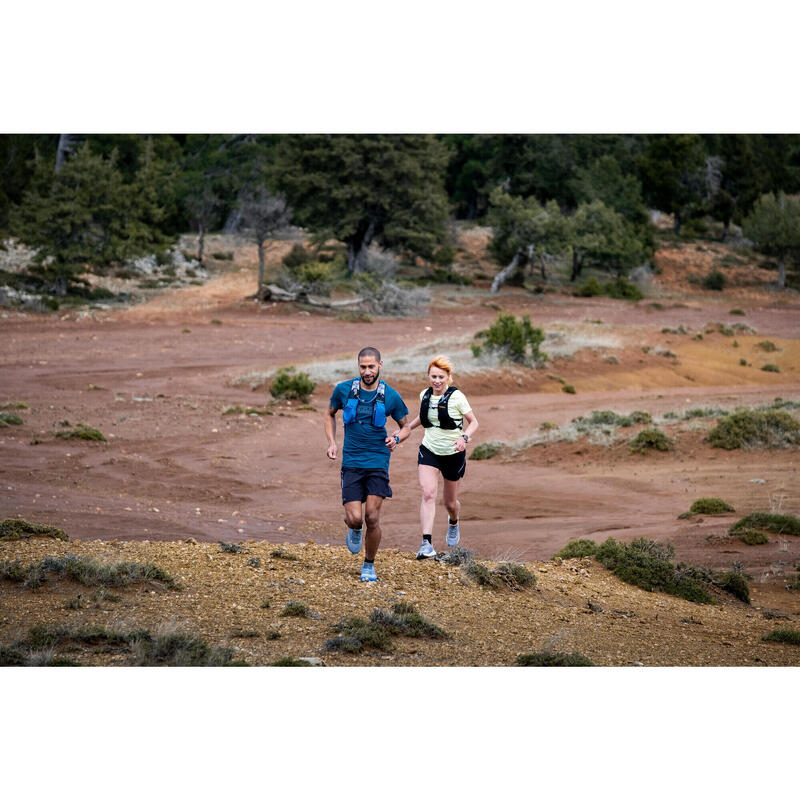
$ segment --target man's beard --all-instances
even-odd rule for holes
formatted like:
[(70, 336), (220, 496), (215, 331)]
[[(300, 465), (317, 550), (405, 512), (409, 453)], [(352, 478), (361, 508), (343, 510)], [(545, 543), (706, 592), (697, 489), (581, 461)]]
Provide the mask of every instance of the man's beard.
[(363, 382), (367, 385), (370, 386), (376, 382), (379, 378), (380, 374), (380, 368), (376, 373), (371, 379), (367, 379), (366, 377), (362, 377)]

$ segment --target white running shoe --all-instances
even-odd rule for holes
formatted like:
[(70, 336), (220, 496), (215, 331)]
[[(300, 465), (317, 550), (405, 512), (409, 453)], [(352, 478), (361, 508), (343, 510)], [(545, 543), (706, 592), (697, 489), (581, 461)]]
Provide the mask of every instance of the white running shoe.
[(416, 555), (417, 560), (420, 560), (428, 558), (432, 558), (436, 556), (436, 552), (431, 543), (424, 539), (421, 546)]

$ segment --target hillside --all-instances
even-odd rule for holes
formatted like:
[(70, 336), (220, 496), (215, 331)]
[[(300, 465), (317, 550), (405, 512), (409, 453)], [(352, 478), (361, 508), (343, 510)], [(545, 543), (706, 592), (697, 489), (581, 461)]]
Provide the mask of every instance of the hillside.
[[(751, 606), (722, 593), (714, 605), (702, 605), (664, 594), (646, 592), (619, 580), (591, 558), (529, 563), (525, 566), (537, 577), (534, 588), (487, 588), (466, 577), (459, 567), (439, 562), (417, 562), (412, 554), (391, 548), (379, 552), (377, 585), (359, 583), (360, 559), (341, 546), (248, 541), (241, 552), (224, 552), (218, 544), (193, 542), (99, 541), (64, 542), (51, 539), (32, 539), (21, 542), (0, 542), (0, 560), (39, 564), (43, 558), (89, 557), (102, 564), (132, 562), (156, 564), (184, 587), (177, 591), (156, 580), (108, 590), (84, 586), (66, 578), (52, 577), (36, 590), (0, 580), (0, 641), (6, 648), (26, 639), (35, 625), (74, 633), (95, 628), (118, 635), (144, 629), (154, 635), (177, 632), (202, 638), (211, 647), (231, 648), (233, 660), (267, 666), (283, 658), (311, 658), (327, 666), (512, 666), (520, 654), (544, 651), (581, 654), (602, 666), (659, 665), (800, 665), (800, 647), (761, 640), (763, 635), (778, 627), (799, 627), (800, 603), (794, 592), (788, 612), (773, 608), (777, 593), (754, 586)], [(326, 650), (325, 642), (337, 635), (334, 625), (349, 615), (368, 619), (376, 608), (389, 612), (397, 602), (407, 603), (450, 636), (440, 639), (393, 636), (388, 651), (369, 647), (356, 654)], [(92, 643), (68, 641), (22, 645), (22, 651), (40, 656), (43, 650), (82, 665), (118, 665), (131, 663), (131, 647), (95, 636)], [(281, 616), (288, 603), (301, 603), (308, 609), (308, 617)]]

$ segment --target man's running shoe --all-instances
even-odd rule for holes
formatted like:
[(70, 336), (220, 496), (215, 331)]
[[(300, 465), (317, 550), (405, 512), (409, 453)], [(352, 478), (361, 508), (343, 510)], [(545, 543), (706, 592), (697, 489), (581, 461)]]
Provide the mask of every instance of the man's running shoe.
[(377, 577), (375, 569), (374, 564), (370, 563), (364, 563), (362, 566), (360, 580), (363, 582), (367, 581), (369, 582), (373, 582), (377, 581)]
[(448, 528), (446, 538), (446, 543), (449, 547), (453, 547), (458, 544), (460, 537), (460, 533), (459, 526), (458, 522), (455, 524), (448, 524)]
[(431, 543), (426, 540), (423, 540), (422, 544), (416, 555), (417, 560), (420, 560), (428, 558), (432, 558), (436, 556), (436, 552)]
[(351, 553), (356, 554), (360, 552), (362, 544), (362, 529), (356, 530), (348, 528), (346, 543), (348, 548)]

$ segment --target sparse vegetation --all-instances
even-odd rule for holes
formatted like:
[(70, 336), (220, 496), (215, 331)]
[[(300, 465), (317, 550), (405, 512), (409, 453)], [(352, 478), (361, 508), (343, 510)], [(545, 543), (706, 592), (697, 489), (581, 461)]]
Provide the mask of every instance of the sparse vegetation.
[(768, 340), (764, 340), (754, 345), (765, 352), (775, 352), (779, 349), (772, 341)]
[(563, 653), (547, 651), (538, 652), (518, 655), (516, 662), (516, 666), (531, 667), (587, 667), (594, 666), (593, 662), (589, 659), (581, 654), (576, 652), (570, 653)]
[(533, 588), (536, 584), (536, 576), (522, 565), (511, 561), (500, 562), (491, 572), (486, 565), (470, 559), (461, 566), (465, 575), (479, 585), (486, 586), (493, 589), (500, 589), (506, 586), (516, 591), (526, 588)]
[(290, 657), (284, 657), (271, 663), (271, 666), (278, 667), (309, 667), (313, 665), (308, 660), (302, 659), (297, 659)]
[(316, 387), (316, 382), (312, 381), (308, 374), (303, 372), (296, 372), (294, 367), (280, 368), (274, 377), (269, 392), (277, 399), (297, 399), (306, 403)]
[(223, 416), (230, 415), (259, 415), (257, 416), (273, 415), (272, 411), (268, 409), (261, 409), (247, 406), (243, 406), (239, 404), (227, 408), (222, 412)]
[(800, 645), (800, 631), (787, 628), (778, 628), (765, 635), (762, 637), (763, 641), (771, 641), (795, 645)]
[(23, 419), (18, 415), (12, 412), (6, 411), (0, 411), (0, 428), (9, 427), (13, 425), (23, 425)]
[(23, 519), (15, 518), (6, 518), (0, 522), (0, 541), (7, 541), (25, 539), (36, 537), (42, 537), (59, 539), (64, 541), (68, 541), (70, 537), (62, 530), (52, 525), (37, 523), (32, 523)]
[(730, 535), (738, 536), (744, 531), (750, 530), (773, 533), (780, 535), (789, 535), (800, 536), (800, 518), (790, 515), (775, 514), (764, 512), (753, 512), (732, 525), (729, 531)]
[(653, 428), (643, 430), (632, 439), (629, 446), (629, 450), (633, 453), (645, 453), (651, 450), (666, 451), (672, 449), (672, 442), (663, 432)]
[(778, 365), (771, 363), (769, 363), (762, 366), (761, 369), (763, 371), (775, 373), (780, 373), (780, 369)]
[(485, 460), (490, 459), (497, 455), (503, 446), (501, 442), (493, 441), (491, 442), (486, 442), (475, 446), (470, 454), (470, 460)]
[(693, 502), (690, 508), (690, 512), (694, 514), (719, 515), (734, 512), (735, 510), (732, 506), (720, 498), (714, 497), (703, 497)]
[(222, 552), (234, 553), (235, 554), (240, 553), (245, 551), (245, 548), (243, 546), (233, 543), (220, 542), (219, 545)]
[(769, 540), (767, 535), (762, 531), (757, 530), (753, 528), (744, 527), (729, 535), (739, 538), (745, 545), (754, 546), (768, 543)]
[(727, 283), (727, 278), (723, 273), (716, 269), (714, 270), (704, 277), (702, 283), (703, 287), (709, 290), (718, 291), (722, 291), (725, 287)]
[(571, 541), (557, 553), (553, 557), (553, 559), (558, 558), (566, 559), (579, 558), (596, 555), (598, 549), (598, 545), (594, 541), (586, 539), (579, 539)]
[(270, 557), (286, 560), (293, 561), (299, 561), (298, 557), (291, 553), (281, 548), (270, 551)]
[(475, 553), (472, 551), (460, 545), (457, 545), (448, 552), (442, 555), (441, 559), (443, 562), (457, 566), (461, 566), (469, 564), (473, 562)]
[(764, 410), (740, 409), (717, 422), (717, 426), (708, 434), (708, 440), (712, 447), (721, 448), (729, 450), (761, 447), (768, 448), (783, 448), (800, 443), (800, 424), (787, 411), (776, 409)]
[(572, 420), (580, 430), (584, 430), (589, 427), (598, 427), (602, 426), (617, 427), (629, 427), (639, 424), (647, 424), (652, 422), (652, 417), (649, 413), (642, 411), (635, 411), (628, 415), (617, 414), (616, 412), (608, 410), (594, 410), (589, 417), (577, 417)]
[(105, 436), (97, 429), (79, 422), (75, 427), (68, 430), (54, 432), (56, 437), (66, 440), (71, 440), (75, 439), (93, 441), (107, 441)]

